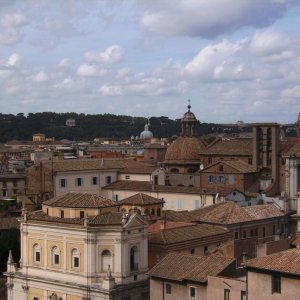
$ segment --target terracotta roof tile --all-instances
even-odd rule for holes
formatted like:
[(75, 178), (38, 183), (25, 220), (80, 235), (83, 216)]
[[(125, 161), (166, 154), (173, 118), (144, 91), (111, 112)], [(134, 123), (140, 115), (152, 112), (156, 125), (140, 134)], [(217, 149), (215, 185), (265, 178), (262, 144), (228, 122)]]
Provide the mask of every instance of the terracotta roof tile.
[(235, 139), (231, 140), (220, 140), (214, 143), (210, 146), (206, 148), (206, 150), (201, 154), (210, 155), (226, 155), (247, 156), (252, 156), (253, 152), (253, 140), (251, 139)]
[(165, 229), (177, 228), (180, 227), (193, 226), (193, 223), (181, 222), (176, 222), (164, 220), (157, 220), (155, 223), (151, 224), (148, 228), (148, 232), (151, 233), (157, 232), (161, 231), (161, 227), (164, 226)]
[(161, 199), (156, 198), (143, 193), (139, 193), (134, 195), (119, 201), (118, 202), (119, 205), (133, 205), (144, 206), (154, 204), (163, 204), (165, 201)]
[(43, 161), (42, 163), (44, 167), (48, 167), (49, 169), (53, 169), (54, 172), (74, 171), (87, 170), (100, 170), (115, 169), (125, 173), (151, 174), (156, 168), (148, 164), (141, 162), (136, 161), (129, 159), (83, 159), (79, 160), (78, 158), (73, 160), (67, 160), (48, 162), (50, 161)]
[(169, 253), (155, 266), (148, 272), (149, 276), (178, 281), (182, 281), (186, 280), (200, 282), (206, 282), (209, 275), (210, 276), (216, 276), (234, 262), (234, 259), (217, 256), (207, 256), (187, 255), (176, 253)]
[(183, 226), (175, 228), (170, 228), (161, 230), (158, 232), (150, 233), (148, 239), (150, 244), (164, 244), (164, 245), (177, 243), (186, 241), (202, 239), (202, 238), (225, 234), (229, 232), (227, 229), (217, 226), (206, 224), (190, 224), (190, 226)]
[(280, 210), (273, 204), (260, 205), (241, 207), (237, 204), (233, 202), (229, 201), (216, 204), (195, 210), (190, 213), (199, 221), (207, 222), (211, 223), (220, 224), (234, 224), (243, 222), (247, 222), (264, 219), (284, 216), (284, 213)]
[(81, 208), (98, 208), (118, 206), (120, 205), (114, 201), (97, 195), (86, 193), (76, 193), (70, 192), (54, 198), (43, 202), (43, 205), (58, 207)]
[(246, 266), (251, 268), (278, 272), (283, 273), (293, 274), (300, 275), (300, 248), (291, 249), (270, 255), (255, 259), (250, 260), (245, 263)]
[(293, 146), (283, 153), (284, 156), (300, 156), (300, 139), (298, 142), (293, 145)]
[[(108, 212), (92, 217), (88, 217), (87, 227), (88, 226), (94, 226), (115, 225), (121, 225), (122, 221), (122, 215), (124, 214), (117, 212)], [(32, 220), (46, 222), (63, 223), (67, 224), (71, 224), (84, 225), (84, 219), (76, 218), (67, 218), (51, 217), (42, 211), (35, 211), (33, 212), (29, 212), (28, 215), (28, 220)]]

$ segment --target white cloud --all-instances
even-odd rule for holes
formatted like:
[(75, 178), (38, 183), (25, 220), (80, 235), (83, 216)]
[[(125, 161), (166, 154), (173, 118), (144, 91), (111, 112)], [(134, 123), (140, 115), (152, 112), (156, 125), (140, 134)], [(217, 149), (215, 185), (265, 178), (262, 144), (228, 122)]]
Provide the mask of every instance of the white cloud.
[(26, 17), (23, 13), (19, 12), (14, 12), (16, 13), (7, 14), (1, 17), (1, 22), (0, 20), (1, 25), (8, 28), (12, 28), (21, 27), (29, 23)]
[(77, 71), (77, 75), (85, 77), (89, 77), (102, 76), (107, 73), (107, 70), (103, 69), (99, 69), (98, 67), (94, 65), (83, 64), (81, 65), (80, 65)]
[(64, 58), (59, 62), (58, 66), (62, 68), (66, 68), (70, 66), (71, 64), (70, 59), (66, 58)]
[(169, 1), (165, 0), (149, 1), (143, 4), (146, 10), (141, 19), (141, 25), (145, 30), (156, 34), (176, 36), (177, 35), (198, 36), (208, 38), (212, 38), (225, 33), (231, 32), (243, 27), (250, 26), (259, 28), (267, 26), (283, 16), (289, 5), (294, 4), (300, 4), (296, 1), (288, 0), (281, 2), (269, 0), (254, 1), (244, 0), (232, 0), (172, 0), (172, 6)]
[(14, 53), (10, 55), (7, 61), (7, 65), (13, 67), (19, 66), (21, 63), (22, 59), (20, 55), (21, 54), (15, 53)]
[(117, 96), (122, 95), (122, 88), (120, 86), (114, 85), (105, 85), (107, 84), (100, 86), (100, 93), (104, 96)]
[(43, 82), (48, 81), (49, 77), (44, 71), (41, 71), (39, 72), (33, 76), (33, 80), (36, 82)]
[(113, 45), (109, 47), (103, 52), (88, 52), (84, 54), (85, 59), (89, 62), (103, 63), (110, 64), (118, 63), (122, 61), (124, 57), (125, 53), (123, 49), (119, 46), (117, 45)]
[(14, 45), (18, 43), (22, 40), (23, 36), (23, 34), (21, 31), (13, 29), (6, 29), (1, 31), (0, 32), (0, 44), (9, 46)]

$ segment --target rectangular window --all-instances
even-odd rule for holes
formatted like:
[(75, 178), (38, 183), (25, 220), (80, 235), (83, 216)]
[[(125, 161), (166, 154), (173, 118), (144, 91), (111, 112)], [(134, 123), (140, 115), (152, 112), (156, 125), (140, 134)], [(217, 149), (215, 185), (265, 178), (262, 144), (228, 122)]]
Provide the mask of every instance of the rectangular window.
[(239, 239), (239, 234), (236, 230), (235, 235), (235, 239)]
[(80, 211), (80, 219), (83, 219), (85, 216), (84, 211)]
[(234, 184), (234, 175), (229, 175), (229, 184), (232, 185)]
[(200, 200), (195, 200), (195, 209), (201, 208), (200, 207)]
[(196, 288), (194, 287), (190, 287), (189, 292), (189, 297), (192, 298), (196, 298)]
[(74, 259), (73, 264), (75, 268), (78, 268), (79, 266), (79, 257), (74, 257)]
[(208, 157), (208, 164), (212, 164), (213, 162), (213, 158), (212, 157)]
[(277, 226), (273, 225), (273, 235), (277, 234), (276, 233), (276, 227)]
[(248, 164), (252, 165), (252, 158), (248, 158)]
[(60, 217), (63, 218), (64, 218), (64, 210), (61, 210), (60, 213)]
[(281, 224), (281, 234), (284, 234), (284, 224)]
[(243, 238), (245, 239), (247, 236), (247, 231), (245, 229), (243, 232)]
[(115, 200), (117, 203), (118, 199), (119, 201), (118, 194), (117, 194), (113, 195), (114, 202)]
[(128, 176), (127, 174), (125, 177), (126, 180), (129, 180), (130, 178), (129, 174)]
[(266, 231), (264, 226), (262, 229), (262, 236), (265, 237), (266, 235)]
[(62, 188), (67, 187), (67, 179), (63, 178), (61, 179), (60, 180), (60, 187), (64, 187)]
[(54, 254), (54, 263), (55, 265), (59, 265), (59, 254)]
[(214, 178), (216, 178), (212, 175), (208, 175), (208, 181), (209, 183), (213, 183), (214, 182)]
[(241, 291), (241, 300), (246, 300), (246, 291)]
[(107, 176), (105, 181), (107, 185), (108, 184), (111, 184), (111, 176)]
[(166, 294), (171, 294), (171, 284), (166, 283), (166, 287), (165, 285), (166, 289)]
[(41, 260), (40, 253), (41, 252), (37, 251), (35, 253), (35, 262), (40, 262)]
[(220, 182), (218, 183), (225, 184), (226, 183), (226, 179), (225, 176), (219, 176), (218, 181)]
[(195, 249), (194, 248), (190, 250), (190, 254), (195, 254)]
[(230, 300), (230, 290), (228, 289), (224, 289), (224, 300)]
[(75, 182), (76, 184), (76, 186), (82, 186), (83, 184), (83, 179), (81, 178), (76, 178)]
[(183, 200), (182, 199), (178, 199), (178, 209), (183, 209)]
[(98, 185), (98, 177), (94, 176), (93, 178), (92, 176), (92, 185)]
[(281, 277), (276, 275), (273, 275), (272, 278), (272, 293), (281, 293)]
[(34, 297), (33, 300), (39, 300), (39, 298), (38, 297)]
[(208, 247), (206, 244), (204, 247), (204, 255), (208, 255)]

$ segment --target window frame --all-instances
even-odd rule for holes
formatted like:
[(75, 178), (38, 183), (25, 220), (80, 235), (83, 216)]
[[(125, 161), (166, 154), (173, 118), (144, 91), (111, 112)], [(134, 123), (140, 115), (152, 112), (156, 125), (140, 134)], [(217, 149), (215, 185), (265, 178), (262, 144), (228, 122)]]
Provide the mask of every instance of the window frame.
[(62, 188), (66, 188), (67, 186), (67, 179), (66, 178), (62, 178), (59, 180), (60, 184), (61, 189)]
[[(80, 269), (80, 253), (78, 249), (77, 248), (73, 248), (71, 251), (71, 265), (72, 269)], [(78, 266), (76, 266), (75, 262), (77, 258), (78, 262)]]
[(224, 289), (224, 300), (230, 300), (230, 289)]
[[(189, 298), (194, 299), (196, 299), (196, 292), (197, 288), (194, 286), (190, 286), (189, 289)], [(191, 291), (193, 290), (193, 296), (191, 292)]]
[(56, 246), (55, 245), (52, 249), (52, 266), (59, 267), (60, 265), (60, 251), (58, 247)]
[(97, 176), (93, 176), (91, 179), (91, 184), (94, 185), (99, 185), (99, 181)]
[[(41, 264), (41, 248), (40, 244), (36, 243), (35, 243), (33, 247), (33, 262), (37, 264)], [(37, 255), (39, 252), (39, 260), (37, 260)]]
[(79, 187), (83, 186), (83, 178), (81, 177), (77, 177), (75, 180), (75, 186)]
[(281, 294), (281, 276), (277, 275), (272, 275), (272, 294), (275, 293)]
[(165, 293), (168, 294), (172, 294), (172, 285), (170, 283), (166, 283), (165, 286)]

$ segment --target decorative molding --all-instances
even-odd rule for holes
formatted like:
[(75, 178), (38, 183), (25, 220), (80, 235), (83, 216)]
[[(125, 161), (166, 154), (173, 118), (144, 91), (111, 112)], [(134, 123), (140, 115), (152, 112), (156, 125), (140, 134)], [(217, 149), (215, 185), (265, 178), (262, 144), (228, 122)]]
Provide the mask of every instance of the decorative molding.
[(22, 285), (22, 288), (24, 292), (27, 292), (29, 290), (29, 286), (27, 285)]

